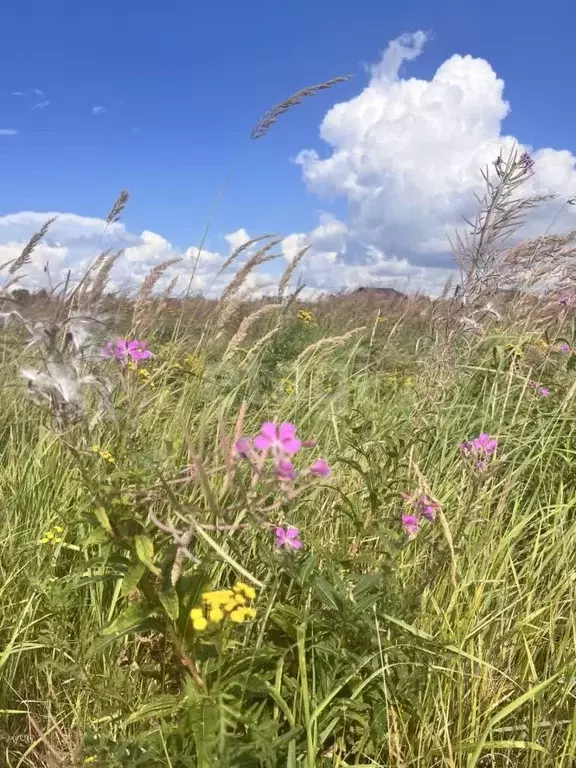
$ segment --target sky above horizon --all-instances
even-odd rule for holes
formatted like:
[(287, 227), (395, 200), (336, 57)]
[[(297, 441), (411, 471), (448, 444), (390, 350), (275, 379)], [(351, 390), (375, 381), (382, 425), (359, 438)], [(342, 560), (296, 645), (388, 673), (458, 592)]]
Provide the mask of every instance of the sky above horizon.
[[(554, 13), (530, 13), (520, 1), (432, 4), (417, 0), (391, 5), (375, 0), (232, 4), (194, 4), (177, 0), (167, 3), (101, 0), (90, 7), (64, 0), (49, 5), (33, 0), (4, 8), (0, 77), (0, 264), (13, 257), (50, 214), (60, 214), (29, 268), (29, 281), (40, 285), (47, 260), (54, 275), (84, 266), (94, 254), (109, 247), (127, 249), (116, 267), (116, 285), (134, 284), (156, 264), (179, 256), (183, 261), (167, 270), (166, 280), (178, 275), (184, 288), (196, 262), (194, 288), (217, 292), (225, 277), (213, 278), (233, 247), (266, 231), (285, 236), (280, 260), (252, 277), (251, 288), (269, 282), (304, 245), (312, 246), (298, 274), (314, 290), (336, 290), (371, 284), (437, 293), (454, 268), (447, 237), (474, 211), (474, 193), (482, 189), (481, 168), (515, 144), (531, 153), (537, 165), (526, 192), (561, 196), (534, 216), (526, 232), (536, 235), (553, 221), (557, 230), (576, 228), (576, 206), (562, 206), (562, 201), (576, 195), (572, 40), (576, 8), (566, 0), (555, 3)], [(250, 129), (268, 108), (305, 86), (350, 73), (352, 79), (309, 98), (283, 116), (262, 139), (250, 141)], [(102, 219), (123, 187), (132, 194), (121, 224), (105, 229)]]

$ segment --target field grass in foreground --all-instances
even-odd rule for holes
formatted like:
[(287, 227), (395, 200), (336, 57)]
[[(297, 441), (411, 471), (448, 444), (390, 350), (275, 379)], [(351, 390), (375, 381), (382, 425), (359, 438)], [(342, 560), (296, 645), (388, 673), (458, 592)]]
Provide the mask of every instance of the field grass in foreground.
[[(5, 349), (3, 404), (1, 416), (0, 764), (4, 766), (308, 766), (573, 766), (576, 758), (575, 655), (575, 379), (569, 350), (554, 339), (571, 337), (570, 323), (543, 334), (526, 328), (489, 329), (481, 336), (458, 341), (442, 355), (413, 328), (378, 322), (336, 344), (315, 344), (302, 320), (293, 316), (285, 333), (291, 344), (266, 343), (251, 353), (239, 348), (231, 360), (184, 339), (162, 346), (149, 338), (155, 357), (132, 370), (109, 363), (116, 417), (54, 431), (47, 413), (13, 385), (13, 360)], [(251, 495), (247, 460), (225, 466), (233, 435), (255, 435), (266, 420), (294, 422), (302, 439), (318, 441), (293, 458), (298, 469), (323, 456), (333, 468), (329, 478), (315, 478), (300, 494), (273, 481)], [(195, 631), (189, 616), (204, 590), (230, 588), (239, 580), (255, 587), (255, 618), (211, 624)], [(439, 504), (434, 522), (423, 520), (417, 537), (409, 538), (400, 521), (409, 510), (401, 494), (426, 494)], [(176, 554), (173, 535), (152, 523), (149, 514), (180, 529), (193, 518), (196, 526), (175, 587), (171, 585)], [(483, 431), (498, 438), (498, 449), (481, 470), (458, 447)], [(302, 550), (275, 548), (274, 525), (298, 527)]]

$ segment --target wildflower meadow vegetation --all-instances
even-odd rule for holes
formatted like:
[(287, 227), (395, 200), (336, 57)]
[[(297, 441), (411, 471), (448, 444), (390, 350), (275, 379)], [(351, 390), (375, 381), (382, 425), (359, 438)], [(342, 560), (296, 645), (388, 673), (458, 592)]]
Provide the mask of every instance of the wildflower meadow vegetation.
[[(304, 303), (292, 280), (299, 254), (267, 297), (250, 300), (241, 292), (249, 273), (271, 257), (277, 239), (260, 237), (237, 250), (225, 267), (237, 269), (218, 301), (160, 291), (165, 264), (156, 268), (135, 297), (124, 297), (107, 289), (115, 253), (97, 255), (82, 278), (34, 295), (15, 290), (31, 254), (49, 226), (33, 238), (18, 260), (3, 266), (0, 566), (0, 764), (9, 768), (69, 766), (151, 767), (330, 766), (574, 766), (576, 758), (576, 471), (576, 379), (574, 283), (570, 271), (574, 234), (511, 244), (505, 239), (538, 201), (522, 197), (521, 185), (533, 171), (529, 157), (512, 155), (489, 168), (477, 222), (455, 245), (462, 280), (437, 299), (415, 296), (390, 299), (351, 294)], [(117, 221), (128, 198), (123, 194), (107, 218)]]

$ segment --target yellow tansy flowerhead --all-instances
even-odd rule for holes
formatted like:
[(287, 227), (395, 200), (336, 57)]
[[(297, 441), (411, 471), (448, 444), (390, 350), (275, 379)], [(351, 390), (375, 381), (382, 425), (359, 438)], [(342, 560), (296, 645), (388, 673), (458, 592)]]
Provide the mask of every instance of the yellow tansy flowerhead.
[(240, 607), (233, 610), (230, 614), (230, 618), (233, 622), (237, 623), (241, 623), (245, 620), (246, 616), (245, 609)]
[(301, 309), (297, 314), (297, 317), (304, 323), (310, 323), (314, 322), (314, 317), (313, 313), (308, 310)]
[(233, 590), (235, 593), (242, 594), (249, 600), (254, 600), (256, 597), (256, 592), (254, 588), (242, 582), (237, 582), (234, 587)]
[(206, 629), (208, 625), (208, 621), (203, 617), (195, 619), (192, 622), (193, 628), (197, 631), (202, 631)]
[(190, 612), (190, 617), (193, 621), (200, 618), (203, 618), (204, 616), (203, 610), (200, 608), (192, 608)]
[(209, 613), (209, 620), (214, 623), (219, 623), (225, 618), (225, 614), (221, 608), (212, 608)]

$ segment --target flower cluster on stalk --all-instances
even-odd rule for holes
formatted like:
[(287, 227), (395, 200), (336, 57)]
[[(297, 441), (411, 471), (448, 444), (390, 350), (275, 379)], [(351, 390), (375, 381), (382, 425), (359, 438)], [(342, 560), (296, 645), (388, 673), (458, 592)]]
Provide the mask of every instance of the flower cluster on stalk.
[(402, 498), (409, 504), (411, 508), (410, 512), (402, 516), (402, 526), (406, 535), (410, 538), (414, 538), (421, 530), (422, 521), (425, 520), (431, 523), (435, 521), (437, 512), (440, 508), (440, 505), (426, 494), (422, 494), (415, 496), (405, 493), (401, 493)]
[(498, 446), (498, 439), (482, 431), (476, 438), (460, 443), (460, 450), (463, 456), (471, 461), (475, 464), (476, 468), (482, 471), (486, 469), (490, 460), (494, 457)]
[(239, 624), (255, 617), (257, 611), (249, 604), (257, 597), (254, 588), (242, 582), (237, 582), (232, 589), (224, 589), (206, 592), (201, 595), (202, 605), (191, 609), (190, 618), (195, 631), (204, 631), (211, 625), (218, 625), (227, 620)]

